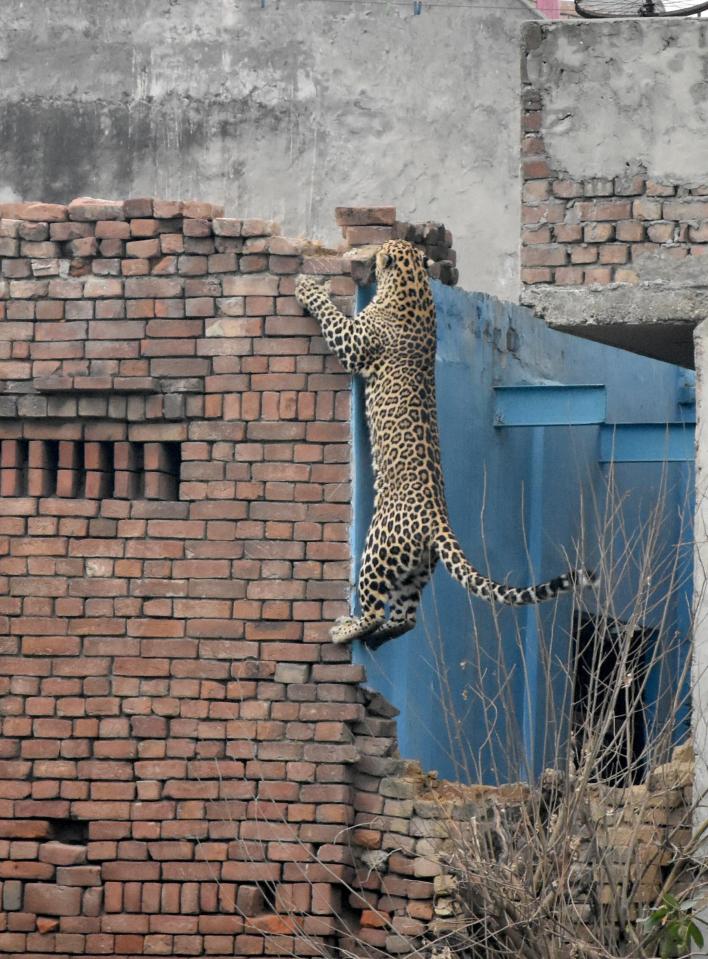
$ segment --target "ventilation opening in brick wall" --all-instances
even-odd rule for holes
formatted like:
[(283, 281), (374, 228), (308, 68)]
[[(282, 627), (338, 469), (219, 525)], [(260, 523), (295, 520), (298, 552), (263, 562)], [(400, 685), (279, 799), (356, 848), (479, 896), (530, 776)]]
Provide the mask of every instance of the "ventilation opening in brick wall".
[(0, 495), (7, 497), (25, 496), (100, 499), (110, 498), (127, 499), (175, 500), (179, 498), (181, 463), (181, 444), (177, 442), (89, 442), (47, 438), (43, 439), (3, 439), (0, 443)]
[(50, 818), (48, 821), (48, 840), (53, 841), (60, 842), (67, 845), (86, 845), (89, 841), (89, 823), (85, 821), (66, 818)]

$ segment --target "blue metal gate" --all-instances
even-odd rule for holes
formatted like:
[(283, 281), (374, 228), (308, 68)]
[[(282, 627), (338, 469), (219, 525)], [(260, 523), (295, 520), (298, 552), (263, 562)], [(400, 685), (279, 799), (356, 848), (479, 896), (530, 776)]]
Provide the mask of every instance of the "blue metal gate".
[[(679, 368), (552, 331), (523, 308), (441, 285), (433, 283), (438, 315), (437, 391), (443, 463), (451, 522), (472, 563), (497, 579), (523, 584), (556, 575), (576, 560), (575, 543), (588, 566), (597, 565), (602, 518), (593, 514), (605, 495), (610, 469), (616, 497), (622, 501), (622, 524), (610, 533), (615, 551), (637, 550), (645, 520), (661, 502), (661, 533), (656, 548), (661, 556), (688, 540), (689, 492), (692, 487), (691, 375)], [(355, 659), (366, 665), (369, 682), (400, 709), (399, 730), (401, 753), (446, 777), (481, 782), (509, 781), (539, 774), (567, 735), (570, 706), (568, 672), (572, 600), (523, 609), (493, 608), (469, 596), (439, 568), (425, 594), (416, 630), (372, 653), (356, 643)], [(369, 451), (361, 384), (356, 382), (353, 401), (354, 485), (353, 550), (360, 556), (373, 502)], [(681, 587), (668, 599), (670, 625), (684, 644), (650, 681), (652, 709), (661, 708), (662, 691), (675, 683), (686, 653), (690, 596), (690, 550), (680, 560)], [(619, 573), (612, 593), (618, 610), (631, 607), (638, 573), (629, 562)], [(360, 293), (360, 309), (374, 291)], [(649, 609), (643, 626), (656, 626)]]

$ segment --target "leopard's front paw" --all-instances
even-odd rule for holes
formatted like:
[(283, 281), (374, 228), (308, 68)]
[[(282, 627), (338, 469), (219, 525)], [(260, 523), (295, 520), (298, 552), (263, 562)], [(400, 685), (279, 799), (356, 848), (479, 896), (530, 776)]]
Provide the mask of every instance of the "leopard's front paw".
[(313, 294), (320, 294), (322, 291), (322, 284), (310, 276), (301, 275), (297, 277), (295, 285), (295, 297), (300, 305), (307, 308), (310, 302)]

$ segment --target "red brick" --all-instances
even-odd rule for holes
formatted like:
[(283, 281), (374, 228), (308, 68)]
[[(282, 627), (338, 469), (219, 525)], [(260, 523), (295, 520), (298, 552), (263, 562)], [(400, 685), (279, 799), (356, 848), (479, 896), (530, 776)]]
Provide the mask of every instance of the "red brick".
[(112, 220), (124, 220), (123, 202), (82, 197), (71, 201), (67, 208), (69, 219), (83, 221)]
[[(186, 218), (207, 219), (209, 220), (223, 216), (223, 209), (221, 206), (206, 202), (194, 200), (186, 200), (181, 205), (181, 209), (182, 215)], [(155, 216), (158, 215), (156, 206)]]
[(29, 912), (52, 916), (75, 916), (80, 914), (82, 889), (51, 883), (28, 883), (25, 888), (24, 903), (24, 909)]
[(58, 884), (70, 887), (76, 886), (81, 887), (101, 886), (101, 871), (99, 866), (93, 865), (76, 865), (74, 866), (60, 866), (57, 870), (56, 878)]
[(638, 220), (619, 221), (616, 225), (616, 240), (638, 242), (644, 239), (644, 224)]
[(7, 202), (9, 203), (0, 203), (0, 217), (35, 222), (54, 222), (67, 220), (67, 206), (56, 204), (35, 202), (19, 203)]
[(42, 844), (40, 848), (39, 853), (39, 859), (44, 862), (51, 863), (58, 866), (71, 866), (81, 864), (86, 861), (86, 847), (79, 845), (71, 845), (56, 841), (53, 841)]
[(523, 228), (522, 236), (524, 244), (529, 245), (535, 245), (541, 243), (549, 244), (552, 240), (550, 227), (547, 225), (538, 225), (534, 226), (527, 226)]
[[(581, 201), (577, 202), (575, 207), (581, 220), (597, 221), (629, 219), (632, 215), (632, 202), (628, 200), (612, 199), (601, 200)], [(640, 201), (634, 201), (635, 205)]]
[[(632, 210), (632, 215), (636, 218), (642, 220), (658, 220), (662, 218), (662, 203), (660, 200), (643, 197), (633, 201)], [(675, 217), (670, 211), (666, 215), (666, 219), (679, 219), (678, 215)]]
[(551, 176), (553, 171), (547, 161), (542, 159), (525, 159), (523, 163), (523, 173), (524, 179), (529, 180), (540, 178), (547, 178)]
[(123, 206), (125, 215), (127, 219), (132, 219), (142, 217), (151, 217), (153, 209), (153, 202), (151, 198), (132, 198), (124, 201)]
[(130, 224), (125, 222), (112, 220), (96, 221), (95, 232), (95, 236), (100, 239), (117, 239), (121, 240), (130, 238)]
[(541, 244), (529, 247), (522, 248), (522, 263), (525, 267), (552, 266), (564, 265), (567, 259), (567, 255), (564, 247), (559, 245), (551, 244)]
[[(137, 240), (126, 243), (125, 252), (128, 257), (141, 258), (153, 258), (159, 256), (162, 251), (160, 241), (158, 237), (154, 237), (149, 239)], [(135, 223), (141, 221), (132, 221), (131, 228)]]
[(599, 267), (595, 268), (590, 268), (585, 271), (585, 280), (586, 284), (605, 284), (611, 282), (612, 278), (612, 273), (610, 267)]
[(691, 241), (695, 243), (708, 243), (708, 220), (701, 222), (698, 226), (689, 226), (689, 236)]
[(584, 272), (582, 268), (576, 267), (562, 267), (555, 270), (555, 283), (558, 285), (582, 285), (584, 276)]
[(80, 641), (78, 637), (58, 636), (25, 636), (22, 640), (22, 655), (63, 656), (76, 656), (80, 651)]
[(603, 244), (600, 248), (600, 263), (607, 264), (624, 264), (628, 258), (628, 247), (624, 244)]
[(391, 206), (385, 207), (362, 207), (335, 207), (335, 220), (339, 226), (365, 226), (380, 225), (389, 226), (394, 224), (396, 217), (396, 208)]
[(603, 243), (613, 239), (615, 228), (613, 224), (600, 222), (586, 224), (583, 229), (583, 238), (586, 243)]
[(346, 241), (349, 246), (356, 246), (374, 244), (382, 244), (391, 238), (392, 234), (392, 228), (388, 225), (352, 225), (346, 226), (343, 231)]

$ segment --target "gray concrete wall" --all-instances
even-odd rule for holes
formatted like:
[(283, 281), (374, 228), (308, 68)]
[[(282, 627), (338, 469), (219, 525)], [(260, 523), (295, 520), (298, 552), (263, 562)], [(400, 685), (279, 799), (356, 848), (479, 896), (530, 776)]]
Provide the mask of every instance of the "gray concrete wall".
[(521, 22), (537, 16), (525, 0), (508, 0), (495, 12), (487, 0), (470, 0), (468, 7), (434, 7), (434, 0), (426, 0), (418, 17), (411, 3), (385, 4), (354, 0), (266, 0), (185, 0), (25, 0), (14, 4), (0, 35), (0, 200), (35, 199), (66, 201), (77, 195), (191, 197), (223, 201), (234, 215), (276, 218), (289, 231), (332, 241), (339, 238), (332, 219), (334, 205), (395, 203), (401, 219), (441, 219), (454, 231), (463, 285), (512, 299), (517, 295), (519, 198), (518, 166), (519, 94), (518, 42)]
[(699, 185), (708, 182), (708, 21), (699, 19), (640, 19), (624, 20), (563, 22), (527, 30), (525, 66), (529, 80), (544, 100), (543, 134), (549, 156), (574, 179), (609, 178), (646, 172), (655, 179)]

